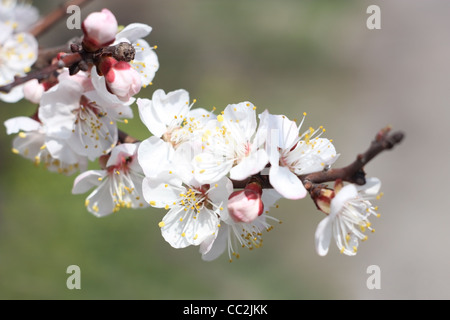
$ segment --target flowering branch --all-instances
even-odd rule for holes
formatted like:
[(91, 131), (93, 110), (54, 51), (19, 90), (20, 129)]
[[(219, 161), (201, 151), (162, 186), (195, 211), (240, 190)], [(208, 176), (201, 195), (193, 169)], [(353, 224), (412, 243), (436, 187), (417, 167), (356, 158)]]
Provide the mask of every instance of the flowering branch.
[[(133, 23), (120, 30), (115, 16), (107, 9), (92, 13), (82, 22), (83, 37), (71, 39), (65, 46), (39, 50), (35, 38), (64, 16), (68, 6), (85, 4), (89, 0), (73, 0), (44, 17), (29, 33), (15, 33), (12, 29), (8, 35), (11, 47), (5, 67), (7, 79), (0, 79), (0, 98), (10, 103), (25, 98), (39, 106), (33, 117), (15, 117), (4, 122), (8, 134), (17, 134), (13, 141), (12, 152), (34, 161), (36, 165), (43, 163), (48, 170), (68, 175), (80, 172), (73, 183), (72, 194), (80, 194), (96, 188), (85, 200), (86, 209), (97, 217), (109, 215), (125, 207), (135, 209), (153, 207), (169, 210), (158, 225), (165, 240), (176, 249), (192, 245), (199, 246), (203, 260), (213, 260), (228, 247), (229, 258), (238, 257), (237, 247), (256, 248), (262, 246), (262, 232), (273, 230), (270, 221), (279, 221), (267, 213), (279, 198), (298, 200), (309, 195), (319, 210), (327, 214), (316, 230), (316, 249), (319, 255), (327, 254), (332, 232), (341, 253), (355, 255), (359, 240), (366, 241), (365, 230), (371, 230), (369, 215), (380, 216), (369, 200), (377, 198), (381, 183), (376, 177), (366, 178), (364, 166), (382, 152), (391, 149), (403, 140), (404, 134), (387, 127), (379, 131), (367, 150), (357, 156), (353, 162), (342, 168), (332, 168), (338, 155), (332, 141), (323, 137), (324, 127), (310, 128), (301, 132), (306, 113), (299, 124), (283, 115), (272, 114), (267, 110), (257, 114), (255, 105), (248, 101), (228, 105), (219, 114), (200, 108), (194, 108), (187, 91), (180, 89), (167, 93), (162, 89), (155, 90), (151, 99), (133, 97), (151, 83), (159, 66), (158, 56), (144, 38), (153, 30), (147, 24)], [(118, 129), (118, 122), (126, 122), (134, 115), (131, 106), (135, 101), (139, 110), (139, 117), (152, 135), (144, 140), (139, 140)], [(88, 170), (88, 163), (96, 160), (101, 170)]]

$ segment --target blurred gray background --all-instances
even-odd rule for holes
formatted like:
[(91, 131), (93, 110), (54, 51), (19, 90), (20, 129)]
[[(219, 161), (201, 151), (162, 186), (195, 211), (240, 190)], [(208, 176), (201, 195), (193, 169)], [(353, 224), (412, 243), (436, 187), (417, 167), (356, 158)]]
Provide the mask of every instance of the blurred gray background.
[[(171, 248), (162, 238), (157, 224), (165, 212), (157, 209), (124, 210), (102, 219), (90, 215), (84, 208), (85, 195), (72, 196), (70, 192), (74, 178), (50, 173), (11, 153), (12, 137), (0, 132), (0, 298), (7, 299), (444, 299), (450, 298), (450, 234), (450, 211), (447, 204), (450, 159), (448, 137), (450, 106), (450, 2), (443, 0), (340, 1), (198, 0), (107, 1), (95, 0), (82, 9), (82, 17), (107, 6), (123, 26), (133, 22), (147, 23), (154, 28), (147, 41), (156, 46), (161, 66), (151, 86), (141, 91), (140, 97), (150, 97), (158, 87), (168, 91), (184, 88), (197, 100), (196, 106), (221, 110), (228, 104), (248, 100), (263, 110), (298, 118), (307, 111), (305, 127), (323, 125), (341, 155), (335, 166), (346, 165), (367, 148), (377, 131), (387, 125), (406, 133), (406, 140), (394, 150), (382, 154), (366, 167), (367, 174), (381, 179), (384, 196), (379, 203), (381, 218), (371, 221), (376, 231), (359, 249), (355, 257), (342, 256), (333, 242), (327, 257), (318, 257), (314, 248), (314, 231), (323, 216), (309, 199), (298, 201), (284, 200), (270, 213), (285, 222), (264, 236), (264, 246), (251, 252), (240, 250), (240, 260), (229, 263), (226, 254), (211, 263), (203, 262), (196, 247), (179, 250)], [(79, 30), (67, 30), (64, 20), (39, 39), (43, 47), (61, 44), (71, 37), (81, 34)], [(25, 102), (13, 105), (1, 103), (0, 113), (2, 121), (15, 116), (32, 114), (35, 107)], [(81, 266), (82, 290), (66, 289), (66, 267), (73, 264)], [(368, 30), (366, 9), (371, 3), (381, 6), (381, 30)], [(369, 290), (366, 285), (369, 265), (378, 265), (381, 270), (381, 290)], [(122, 128), (142, 140), (150, 135), (140, 122), (137, 116)], [(35, 1), (43, 15), (62, 1)]]

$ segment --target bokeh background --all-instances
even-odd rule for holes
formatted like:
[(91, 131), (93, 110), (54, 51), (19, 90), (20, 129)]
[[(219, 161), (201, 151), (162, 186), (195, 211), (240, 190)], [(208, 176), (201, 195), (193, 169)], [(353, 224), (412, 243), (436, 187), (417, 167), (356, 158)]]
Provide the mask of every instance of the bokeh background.
[[(82, 9), (82, 17), (106, 7), (115, 13), (120, 24), (143, 21), (154, 28), (147, 41), (156, 46), (161, 66), (151, 87), (142, 90), (139, 96), (149, 98), (157, 87), (169, 91), (184, 87), (197, 102), (196, 106), (223, 109), (227, 104), (250, 100), (262, 110), (284, 114), (293, 119), (307, 111), (306, 126), (324, 126), (341, 154), (336, 166), (346, 165), (360, 152), (365, 150), (377, 131), (387, 125), (406, 133), (406, 140), (394, 150), (382, 154), (366, 167), (367, 174), (382, 179), (384, 196), (379, 203), (381, 218), (372, 221), (377, 231), (360, 248), (356, 257), (342, 256), (333, 243), (327, 257), (318, 257), (314, 248), (314, 231), (323, 216), (309, 199), (298, 201), (281, 200), (271, 214), (284, 221), (264, 236), (264, 246), (251, 252), (241, 250), (241, 258), (229, 264), (226, 254), (212, 262), (202, 262), (196, 246), (176, 251), (163, 240), (157, 225), (165, 211), (156, 209), (124, 210), (99, 220), (85, 210), (84, 200), (87, 195), (71, 195), (73, 179), (49, 172), (10, 152), (12, 137), (0, 132), (0, 299), (450, 299), (450, 211), (448, 207), (450, 150), (448, 139), (450, 107), (450, 2), (445, 0), (338, 1), (200, 0), (181, 1), (94, 0)], [(68, 30), (63, 20), (39, 39), (42, 46), (55, 46), (81, 34), (79, 30)], [(0, 103), (0, 120), (31, 114), (35, 107), (25, 102), (12, 105)], [(368, 30), (366, 9), (371, 3), (381, 6), (382, 30)], [(68, 290), (66, 268), (73, 263), (81, 267), (81, 290)], [(381, 270), (381, 290), (369, 290), (366, 285), (369, 265), (378, 265)], [(150, 135), (136, 117), (122, 128), (142, 140)], [(42, 14), (47, 13), (62, 1), (34, 1)]]

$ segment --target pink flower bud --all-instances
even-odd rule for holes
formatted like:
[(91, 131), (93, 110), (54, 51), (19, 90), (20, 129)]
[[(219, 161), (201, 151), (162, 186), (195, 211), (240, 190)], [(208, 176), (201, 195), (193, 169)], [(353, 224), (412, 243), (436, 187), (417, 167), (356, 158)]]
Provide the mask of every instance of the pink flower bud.
[(133, 96), (139, 92), (142, 86), (141, 78), (138, 72), (132, 68), (130, 64), (124, 61), (118, 61), (111, 57), (107, 57), (102, 61), (100, 65), (100, 69), (104, 76), (105, 77), (107, 86), (110, 92), (114, 94), (121, 100), (126, 102)]
[(246, 223), (250, 223), (263, 213), (264, 209), (264, 205), (261, 199), (262, 189), (260, 185), (256, 183), (251, 183), (246, 186), (244, 190), (236, 191), (231, 194), (228, 199), (228, 212), (233, 221), (237, 222)]
[(96, 51), (101, 48), (109, 45), (114, 42), (115, 38), (118, 28), (118, 24), (116, 19), (112, 12), (107, 9), (104, 9), (100, 12), (94, 12), (88, 15), (82, 24), (82, 28), (84, 35), (83, 41), (83, 45), (86, 50), (91, 52)]

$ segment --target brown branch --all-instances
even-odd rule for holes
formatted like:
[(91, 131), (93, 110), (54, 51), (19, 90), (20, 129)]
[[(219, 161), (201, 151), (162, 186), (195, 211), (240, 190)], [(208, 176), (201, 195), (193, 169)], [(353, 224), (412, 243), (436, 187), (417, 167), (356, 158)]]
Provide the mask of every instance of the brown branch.
[(357, 156), (356, 160), (347, 166), (342, 168), (332, 169), (327, 171), (323, 171), (300, 176), (299, 177), (305, 185), (305, 188), (309, 190), (315, 184), (334, 181), (338, 179), (359, 185), (364, 185), (366, 181), (365, 178), (364, 166), (375, 157), (383, 151), (391, 149), (402, 141), (404, 137), (404, 133), (400, 132), (397, 132), (390, 134), (391, 128), (387, 127), (378, 132), (367, 151)]
[[(375, 138), (368, 149), (363, 153), (358, 155), (355, 161), (345, 167), (312, 173), (298, 176), (303, 183), (306, 189), (311, 192), (317, 187), (322, 188), (327, 186), (320, 184), (327, 182), (332, 182), (338, 179), (352, 183), (362, 185), (366, 182), (365, 177), (364, 166), (383, 151), (391, 149), (402, 141), (404, 137), (404, 132), (395, 132), (390, 135), (391, 127), (386, 127), (378, 132)], [(246, 185), (252, 182), (258, 182), (263, 188), (268, 189), (274, 188), (270, 183), (268, 174), (259, 173), (244, 180), (239, 181), (232, 180), (234, 188), (239, 189), (245, 188)], [(119, 130), (119, 141), (122, 143), (135, 143), (140, 141), (124, 132)]]
[(40, 70), (28, 73), (25, 77), (16, 77), (14, 81), (6, 85), (0, 87), (0, 92), (8, 93), (16, 86), (21, 85), (25, 83), (30, 80), (35, 79), (40, 80), (48, 78), (52, 74), (59, 69), (70, 66), (74, 65), (82, 60), (82, 56), (78, 53), (68, 54), (63, 56), (59, 61), (48, 66)]
[(86, 4), (92, 0), (72, 0), (68, 1), (52, 11), (45, 16), (40, 19), (36, 24), (29, 32), (37, 38), (59, 21), (65, 17), (67, 17), (67, 8), (72, 5), (82, 6)]

